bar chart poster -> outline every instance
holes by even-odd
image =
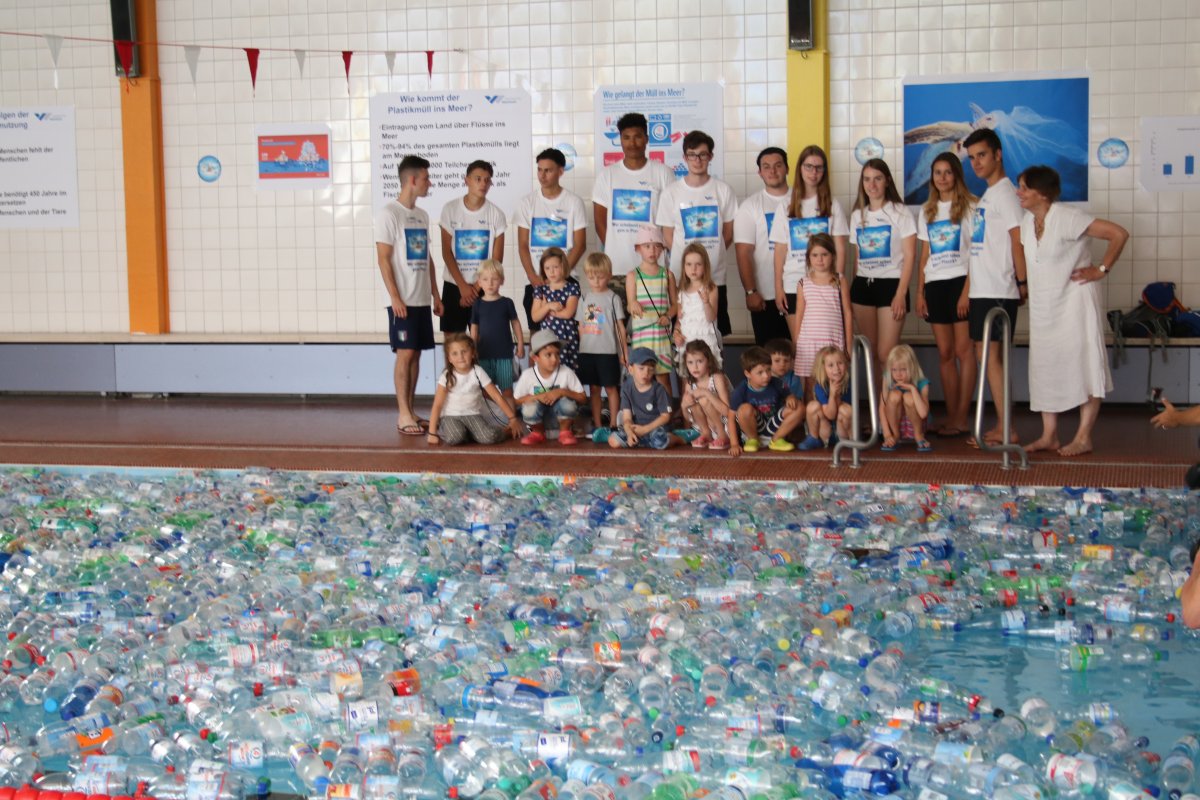
[[[1200,190],[1200,174],[1197,170],[1197,163],[1200,159],[1200,116],[1176,116],[1172,117],[1144,117],[1142,121],[1141,144],[1141,183],[1147,191],[1161,191]]]

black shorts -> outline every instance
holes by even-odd
[[[432,321],[432,310],[430,306],[408,306],[406,318],[401,319],[396,317],[392,308],[389,305],[386,309],[388,318],[389,344],[393,352],[400,350],[432,350],[435,346]]]
[[[763,311],[751,311],[750,315],[756,344],[762,346],[772,339],[781,338],[787,340],[791,340],[791,332],[787,322],[787,318],[778,311],[773,300],[768,300]]]
[[[960,320],[957,313],[957,304],[967,280],[966,275],[958,277],[925,283],[924,294],[929,314],[927,322],[931,324],[953,324],[964,320]]]
[[[722,336],[729,336],[732,331],[731,321],[728,310],[728,301],[727,286],[718,286],[717,327]]]
[[[890,307],[894,298],[899,285],[899,278],[879,278],[873,279],[860,276],[854,279],[851,288],[851,304],[879,308]],[[905,310],[909,312],[911,308],[909,294],[905,294]]]
[[[795,315],[796,311],[796,298],[797,296],[795,292],[785,292],[784,295],[789,316]]]
[[[461,294],[456,283],[452,282],[444,282],[442,291],[443,313],[441,318],[440,329],[443,333],[454,332],[466,333],[470,327],[471,307],[460,307]]]
[[[578,358],[579,365],[576,374],[583,386],[615,387],[621,385],[621,364],[618,355],[612,354],[599,354],[579,353]]]
[[[999,307],[1004,309],[1008,316],[1012,326],[1010,332],[1015,332],[1015,328],[1019,303],[1018,299],[974,298],[970,298],[968,319],[970,336],[973,341],[982,342],[984,323],[987,314],[994,308]],[[994,322],[992,332],[992,341],[1001,341],[1000,324]]]
[[[526,284],[523,296],[522,305],[525,311],[528,325],[528,331],[531,336],[541,328],[540,323],[533,321],[532,316],[533,294],[534,287],[530,284]]]

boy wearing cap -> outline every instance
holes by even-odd
[[[559,429],[558,441],[561,446],[570,446],[578,442],[571,428],[580,404],[586,399],[582,385],[573,370],[561,364],[560,355],[561,344],[559,339],[550,329],[541,329],[531,339],[532,365],[524,370],[514,386],[515,403],[520,407],[522,418],[532,431],[520,440],[523,445],[536,445],[546,442],[546,425],[556,423]]]
[[[668,426],[671,415],[671,400],[665,388],[655,378],[659,357],[647,347],[635,347],[630,354],[630,375],[621,388],[619,422],[609,435],[608,442],[611,448],[639,447],[662,450],[682,444],[682,440],[669,431]]]
[[[673,275],[658,263],[665,247],[661,231],[654,225],[643,225],[638,231],[634,247],[641,259],[640,265],[626,275],[625,281],[628,312],[631,316],[629,325],[631,346],[648,348],[657,358],[657,379],[669,393],[672,364],[672,327],[677,311],[676,304],[677,292]]]

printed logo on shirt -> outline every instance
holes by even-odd
[[[931,254],[935,254],[960,251],[961,241],[961,225],[949,220],[941,220],[928,225],[929,246]]]
[[[428,231],[422,228],[417,229],[405,229],[406,257],[412,269],[424,269],[427,264],[418,262],[428,262]]]
[[[613,189],[613,204],[610,210],[613,220],[640,222],[651,222],[650,214],[652,198],[652,192],[647,190]]]
[[[860,258],[865,259],[891,259],[891,245],[892,229],[890,225],[862,227],[858,233],[857,240]]]
[[[972,235],[971,240],[973,244],[983,244],[985,239],[986,226],[985,213],[985,208],[977,207],[974,212],[972,220]]]
[[[772,229],[775,212],[765,212],[766,229],[769,235]],[[768,244],[770,252],[773,252],[775,247],[775,242],[772,241]]]
[[[688,208],[684,208],[680,210],[685,239],[712,238],[719,236],[719,214],[717,206],[695,206]]]
[[[599,336],[603,331],[606,321],[606,315],[604,307],[593,303],[588,303],[585,310],[585,317],[579,324],[579,332],[580,336]]]
[[[813,217],[809,218],[795,218],[789,219],[789,228],[790,250],[802,252],[806,251],[809,238],[816,233],[829,233],[830,226],[828,217]]]
[[[490,241],[490,232],[485,230],[461,229],[455,231],[454,240],[454,254],[456,259],[463,261],[480,261],[485,260],[489,257]]]
[[[530,246],[536,248],[560,247],[564,249],[568,247],[567,219],[539,217],[533,217],[530,232]]]

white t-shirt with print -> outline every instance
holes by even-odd
[[[714,282],[719,286],[726,285],[725,246],[723,230],[726,223],[732,223],[737,211],[737,202],[732,188],[725,182],[710,176],[706,183],[698,187],[689,186],[683,179],[674,182],[664,190],[659,200],[656,224],[674,230],[669,268],[678,280],[681,274],[683,250],[693,241],[702,244],[708,252]]]
[[[817,196],[812,195],[803,199],[801,203],[801,218],[790,217],[785,213],[776,219],[771,232],[771,242],[787,244],[788,252],[784,263],[783,285],[787,293],[794,292],[799,281],[807,273],[806,258],[808,238],[817,233],[824,233],[836,237],[849,235],[849,226],[845,212],[838,199],[832,199],[830,214],[826,216],[819,216]]]
[[[406,305],[419,306],[430,306],[432,302],[430,279],[429,231],[429,216],[423,209],[416,207],[409,209],[396,200],[391,200],[377,215],[374,226],[375,242],[392,246],[391,268],[401,299]],[[390,306],[392,302],[385,283],[382,289],[382,298],[385,306]]]
[[[582,393],[584,390],[575,372],[569,367],[561,365],[549,375],[542,375],[537,365],[526,368],[519,377],[514,385],[513,391],[515,397],[540,394],[556,388],[564,388],[570,391]]]
[[[969,275],[969,294],[970,298],[1019,299],[1020,295],[1016,282],[1013,260],[1011,230],[1019,228],[1024,213],[1012,182],[1005,178],[988,188],[976,207],[971,223],[971,245]]]
[[[929,250],[929,257],[926,263],[924,279],[926,283],[956,278],[967,274],[970,257],[970,223],[974,214],[974,206],[968,206],[958,224],[950,219],[951,201],[938,201],[935,219],[932,223],[927,222],[923,207],[918,212],[918,237]]]
[[[665,188],[676,180],[673,171],[660,161],[649,160],[641,170],[630,171],[621,160],[601,170],[593,186],[592,202],[607,208],[607,229],[604,251],[613,263],[613,276],[621,276],[636,268],[641,261],[634,248],[638,228],[644,224],[655,224],[660,194]]]
[[[480,264],[490,258],[502,258],[503,254],[495,253],[495,239],[506,231],[507,223],[505,215],[497,206],[486,200],[479,210],[472,211],[467,208],[463,197],[452,199],[443,207],[440,218],[440,227],[450,234],[453,251],[460,271],[465,281],[473,284]],[[445,279],[451,280],[448,274]]]
[[[514,215],[514,221],[518,228],[529,230],[529,249],[533,265],[536,271],[543,251],[551,247],[559,247],[569,254],[573,245],[575,232],[587,227],[586,209],[582,199],[577,195],[565,189],[554,199],[545,198],[540,187],[520,200]]]
[[[754,246],[755,284],[760,295],[767,301],[774,300],[774,242],[769,240],[774,219],[779,216],[785,216],[790,197],[790,191],[778,196],[770,194],[765,188],[744,199],[734,218],[734,244],[748,244]]]
[[[856,276],[877,279],[897,279],[901,277],[903,265],[903,239],[916,235],[917,229],[915,220],[908,208],[898,203],[888,203],[878,210],[864,208],[855,210],[850,217],[850,241],[858,247]]]

